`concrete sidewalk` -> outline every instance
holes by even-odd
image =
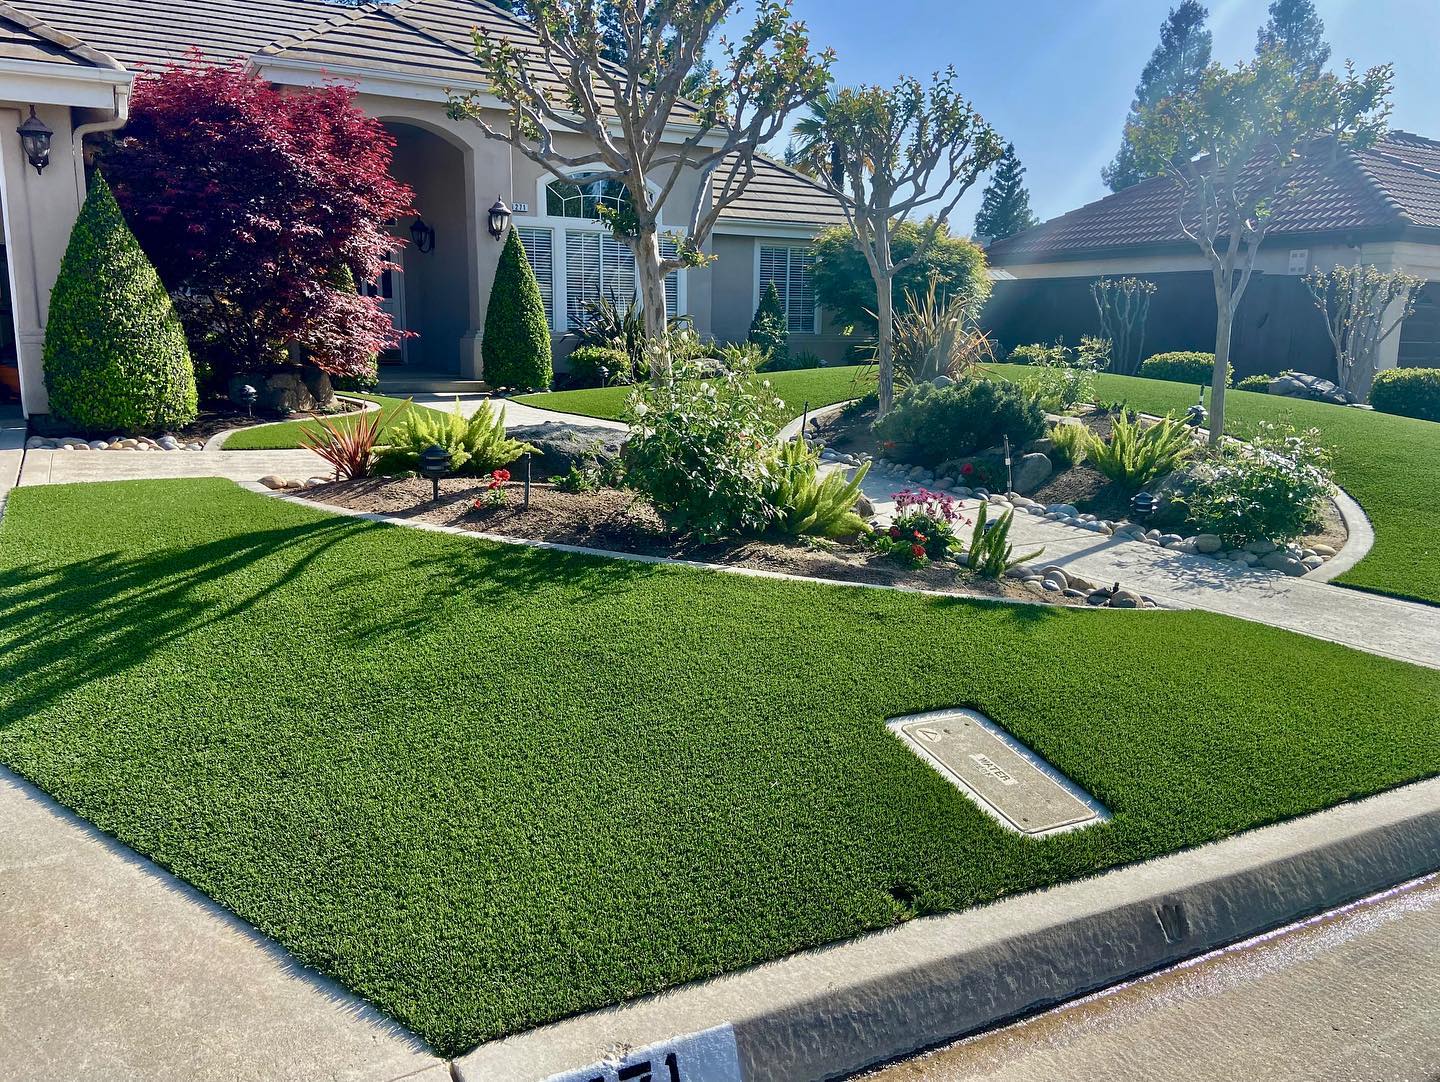
[[[11,773],[0,768],[0,1082],[82,1078],[90,1082],[230,1082],[239,1078],[259,1082],[395,1082],[448,1082],[448,1068],[409,1033],[333,983],[301,967],[273,943],[209,900],[67,811]]]
[[[10,489],[18,484],[21,467],[25,452],[26,424],[18,406],[0,407],[0,512],[3,512],[5,499]]]
[[[1012,541],[1018,554],[1044,547],[1037,564],[1071,569],[1092,582],[1109,584],[1117,581],[1170,607],[1203,609],[1351,646],[1364,651],[1440,669],[1440,607],[1411,603],[1340,587],[1307,578],[1296,578],[1199,556],[1116,539],[1018,512],[1012,526]],[[881,519],[887,522],[894,509],[893,493],[910,485],[892,475],[876,475],[874,470],[861,486]],[[973,510],[977,501],[965,500],[964,507]]]

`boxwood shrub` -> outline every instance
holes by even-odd
[[[487,311],[482,348],[485,382],[493,388],[505,387],[514,390],[536,390],[548,388],[553,377],[550,335],[538,283],[529,265],[518,231],[511,229],[500,257]]]
[[[1440,368],[1396,368],[1381,371],[1375,377],[1369,397],[1370,404],[1377,410],[1388,413],[1440,422]]]
[[[1210,385],[1213,376],[1215,357],[1213,353],[1195,352],[1171,352],[1153,355],[1142,362],[1137,373],[1140,377],[1181,383]],[[1233,365],[1227,373],[1227,384],[1233,377]]]
[[[74,226],[51,297],[44,347],[44,368],[52,415],[84,433],[105,434],[155,432],[189,424],[197,414],[197,398],[193,365],[182,326],[156,270],[123,219],[122,213],[103,177],[97,176]]]
[[[968,379],[942,388],[928,382],[911,385],[898,396],[891,411],[873,426],[886,456],[917,465],[931,466],[1000,444],[1007,434],[1014,448],[1044,436],[1046,424],[1044,412],[1031,392],[1019,384],[983,379]]]
[[[568,358],[570,373],[570,385],[574,387],[600,387],[608,384],[632,382],[632,365],[630,355],[623,348],[597,345],[581,345],[571,352]]]

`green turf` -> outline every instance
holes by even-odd
[[[1232,389],[1226,393],[1226,430],[1241,433],[1263,420],[1287,421],[1300,427],[1319,429],[1333,453],[1336,481],[1360,503],[1375,527],[1376,540],[1371,552],[1355,567],[1336,580],[1344,585],[1431,603],[1440,603],[1440,423]],[[1100,398],[1125,401],[1130,407],[1153,413],[1181,413],[1197,399],[1195,386],[1115,375],[1098,376]],[[1024,374],[1022,366],[996,365],[993,370],[1003,375]]]
[[[226,439],[222,450],[255,450],[292,449],[302,447],[301,436],[303,432],[318,431],[320,426],[314,419],[274,423],[239,430]],[[369,394],[346,393],[348,397],[359,398],[379,405],[382,410],[392,414],[404,404],[405,399]],[[361,414],[339,415],[338,420],[341,425],[351,425]],[[412,404],[411,409],[431,408]]]
[[[1213,614],[1055,610],[767,580],[535,550],[326,516],[215,480],[130,482],[16,489],[0,530],[0,758],[93,822],[171,870],[453,1055],[484,1039],[936,910],[959,908],[1305,812],[1440,771],[1440,674]],[[886,732],[886,717],[959,703],[983,708],[1114,809],[1112,824],[1035,843],[1003,831]]]
[[[788,415],[799,417],[807,402],[811,410],[860,396],[873,389],[875,380],[873,366],[859,365],[761,374],[758,378],[769,380],[776,393],[785,403]],[[626,399],[630,391],[629,387],[607,387],[521,395],[515,400],[537,407],[591,417],[618,419],[622,417]]]

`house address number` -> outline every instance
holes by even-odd
[[[517,202],[512,203],[512,213],[524,214],[529,212],[529,204],[525,202]]]
[[[743,1082],[734,1030],[727,1024],[633,1051],[613,1060],[552,1076],[545,1082]]]

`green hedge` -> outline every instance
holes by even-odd
[[[1215,362],[1215,354],[1200,352],[1171,352],[1153,355],[1141,363],[1138,373],[1140,377],[1181,383],[1209,385],[1212,380]],[[1227,373],[1227,384],[1233,377],[1233,365]]]
[[[602,387],[618,382],[629,382],[631,378],[631,360],[629,354],[622,348],[597,345],[583,345],[576,348],[568,357],[572,385],[576,387]],[[602,375],[601,368],[606,369]]]
[[[490,387],[526,391],[547,389],[553,377],[549,328],[538,283],[528,262],[518,232],[511,228],[501,253],[487,311],[482,348],[485,381]]]
[[[1440,368],[1397,368],[1382,371],[1376,375],[1369,397],[1370,404],[1377,410],[1387,413],[1433,421],[1440,421]]]
[[[122,213],[103,177],[97,176],[74,226],[51,297],[44,349],[44,368],[52,415],[86,433],[103,434],[157,432],[191,423],[198,412],[194,370],[183,329],[159,276],[123,219]]]

